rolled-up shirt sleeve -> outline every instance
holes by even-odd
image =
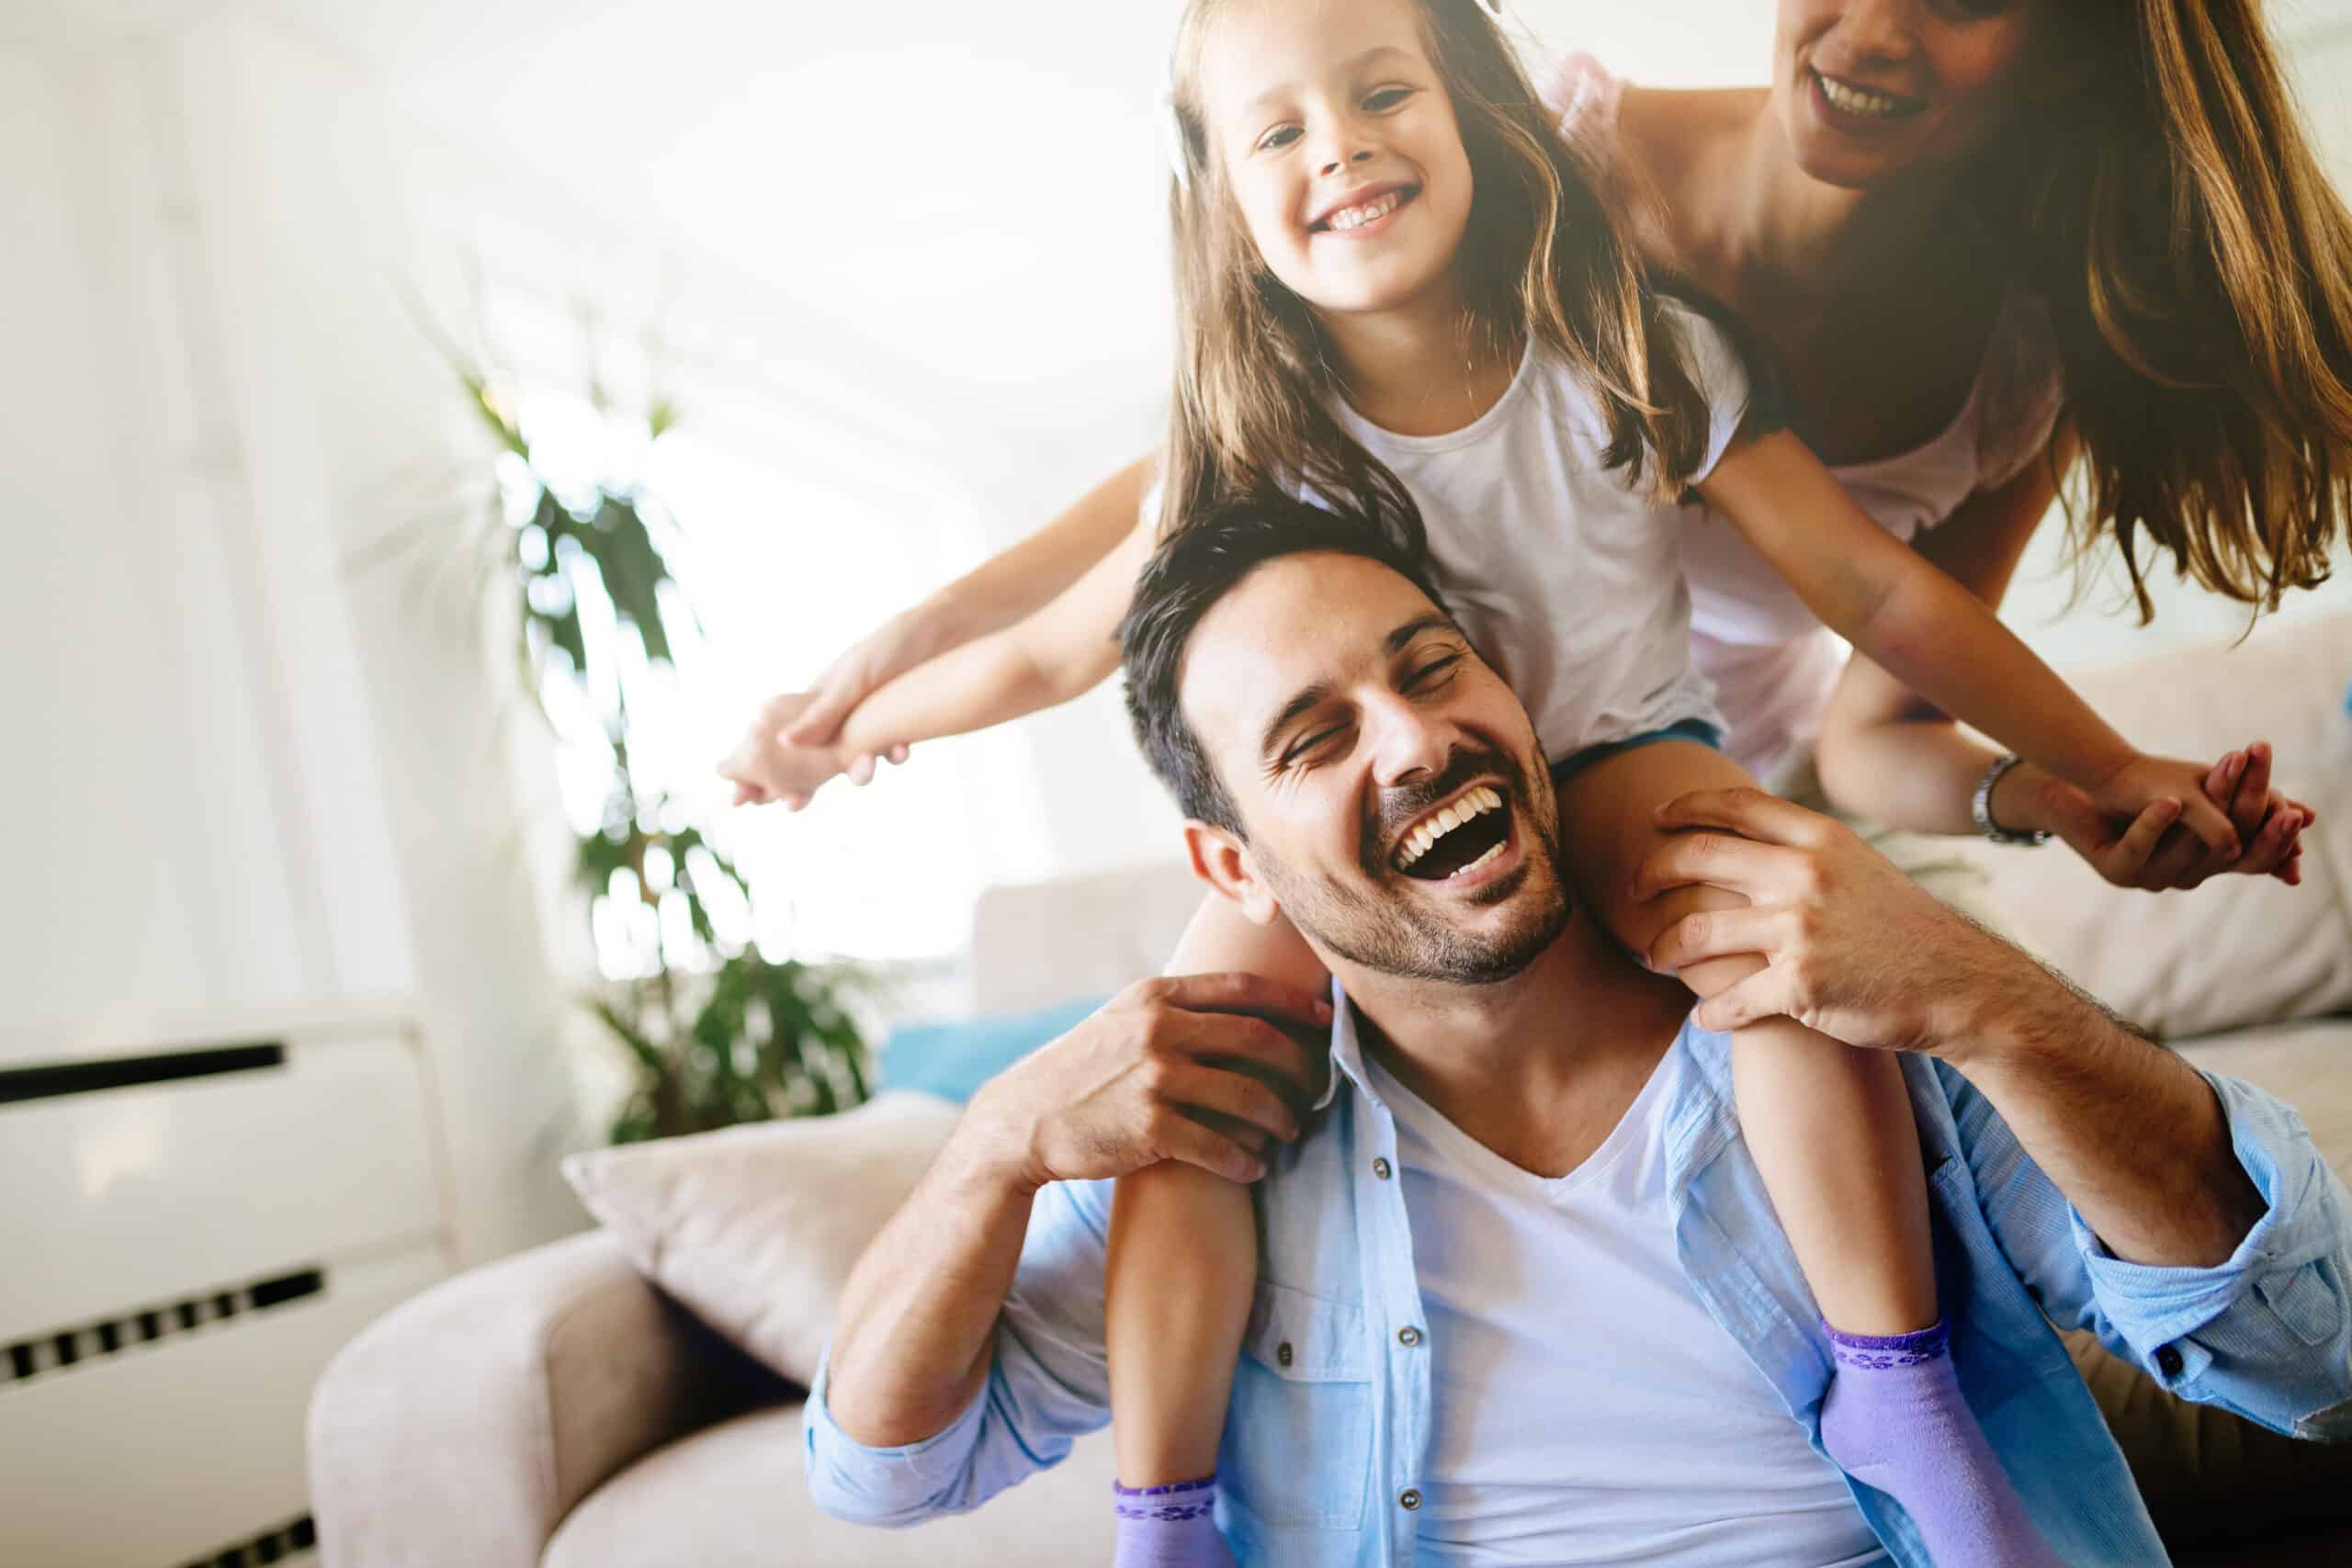
[[[1982,1097],[1966,1090],[1952,1100],[1982,1203],[2000,1244],[2055,1324],[2092,1330],[2105,1345],[2183,1398],[2224,1408],[2281,1433],[2317,1439],[2352,1437],[2352,1199],[2316,1149],[2299,1116],[2278,1100],[2239,1080],[2208,1074],[2227,1121],[2236,1158],[2266,1203],[2263,1213],[2227,1260],[2208,1268],[2148,1266],[2116,1258],[2024,1151]]]
[[[1038,1197],[1013,1285],[997,1324],[988,1379],[970,1404],[941,1431],[920,1443],[878,1449],[855,1442],[834,1423],[829,1410],[830,1353],[817,1373],[804,1416],[805,1464],[813,1500],[827,1513],[853,1522],[898,1528],[974,1508],[1005,1489],[1062,1460],[1079,1437],[1108,1424],[1109,1396],[1103,1326],[1103,1274],[1109,1207],[1108,1184],[1078,1183],[1049,1186]]]

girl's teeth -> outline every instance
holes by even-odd
[[[1329,227],[1335,231],[1351,230],[1377,220],[1394,211],[1399,204],[1401,193],[1392,192],[1371,203],[1345,209],[1333,215],[1329,220]]]

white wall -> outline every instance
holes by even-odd
[[[0,1034],[39,1057],[73,1042],[163,1043],[216,1019],[407,997],[424,1020],[447,1117],[461,1254],[485,1258],[576,1224],[548,1152],[573,1126],[571,1077],[559,1050],[562,993],[523,856],[514,762],[493,723],[488,655],[458,635],[473,606],[414,594],[397,574],[353,575],[345,555],[386,520],[381,492],[402,465],[447,453],[449,392],[390,288],[405,265],[401,178],[363,88],[262,27],[235,24],[145,42],[60,28],[0,35],[0,153],[12,287],[0,293],[0,350],[11,366],[0,433],[12,551],[32,569],[0,574],[6,645],[0,699],[20,724],[0,799],[23,831],[24,895],[0,914],[9,984],[0,1001]]]

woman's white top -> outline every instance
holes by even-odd
[[[1725,751],[1759,777],[1767,777],[1815,735],[1848,651],[1728,522],[1701,510],[1684,534],[1682,558],[1691,598],[1694,666],[1713,681],[1727,726]],[[2064,406],[2063,371],[2047,309],[2031,292],[2013,284],[2007,292],[1968,400],[1942,433],[1918,448],[1883,459],[1833,469],[1863,511],[1906,544],[1946,519],[1973,494],[2006,484],[2048,447]],[[1558,74],[1554,101],[1564,130],[1606,159],[1616,156],[1616,129],[1624,85],[1589,56],[1577,56]]]

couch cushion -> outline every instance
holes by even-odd
[[[1114,1449],[1107,1431],[1081,1439],[1066,1461],[975,1512],[896,1531],[858,1527],[822,1516],[809,1499],[802,1466],[801,1406],[754,1413],[673,1442],[612,1479],[575,1508],[547,1546],[542,1568],[645,1568],[650,1564],[691,1564],[693,1568],[899,1568],[913,1562],[956,1568],[1037,1568],[1040,1563],[1102,1564],[1112,1560]]]
[[[758,1124],[572,1156],[563,1172],[592,1213],[613,1234],[638,1269],[719,1334],[803,1387],[812,1381],[847,1274],[866,1245],[911,1190],[955,1126],[958,1112],[951,1103],[929,1095],[894,1091],[839,1116]]]

